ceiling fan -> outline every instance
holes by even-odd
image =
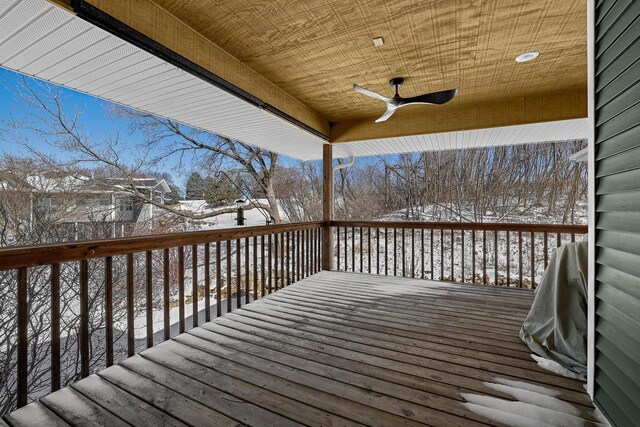
[[[395,94],[393,98],[389,98],[355,84],[353,84],[353,89],[362,94],[383,101],[387,104],[387,108],[384,114],[375,121],[377,123],[385,121],[391,117],[398,108],[409,105],[424,104],[440,105],[449,102],[458,92],[458,88],[430,93],[412,97],[406,98],[401,97],[398,92],[398,88],[404,83],[404,78],[394,78],[389,81],[391,87],[395,87]]]

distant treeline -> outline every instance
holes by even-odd
[[[549,143],[418,153],[357,160],[354,166],[336,172],[336,216],[341,219],[375,219],[394,212],[403,211],[407,220],[422,219],[426,213],[432,219],[468,221],[503,221],[507,218],[526,216],[534,208],[543,208],[549,215],[549,222],[572,223],[576,221],[576,204],[586,200],[587,188],[586,163],[571,161],[569,157],[586,146],[586,141],[578,140]],[[301,164],[295,167],[281,168],[275,179],[276,196],[286,204],[288,214],[297,220],[319,219],[321,215],[321,164]]]

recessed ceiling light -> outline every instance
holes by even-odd
[[[515,61],[519,63],[527,62],[532,60],[538,57],[540,52],[536,51],[531,51],[522,54],[517,57],[516,57]]]
[[[383,46],[384,42],[383,38],[381,37],[375,37],[377,38],[373,38],[373,42],[374,46],[378,47]]]

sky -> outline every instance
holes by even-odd
[[[144,141],[144,136],[139,132],[130,132],[126,119],[116,118],[109,114],[109,108],[114,104],[101,99],[65,88],[60,88],[63,95],[63,105],[67,111],[81,111],[80,121],[84,131],[89,132],[94,140],[99,140],[109,136],[120,130],[123,139],[127,145],[131,147],[133,156],[136,145]],[[27,107],[17,94],[16,89],[22,85],[22,79],[35,83],[35,79],[0,67],[0,120],[12,116],[19,118],[31,114],[35,111]],[[184,190],[187,178],[192,171],[187,169],[177,172],[178,158],[174,157],[162,165],[158,165],[158,170],[171,173],[175,183]],[[23,147],[0,139],[0,155],[10,155],[19,156],[28,155],[28,151]],[[33,145],[43,152],[49,153],[53,156],[60,155],[39,138],[36,134],[29,132],[21,132],[29,141]],[[286,165],[294,164],[295,160],[282,156],[279,164]],[[43,91],[39,85],[33,85],[39,91]],[[187,157],[187,165],[191,159]]]

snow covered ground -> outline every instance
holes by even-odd
[[[475,246],[471,230],[463,231],[433,230],[433,242],[430,229],[424,231],[424,244],[421,230],[405,230],[397,229],[395,236],[393,228],[387,229],[386,239],[383,229],[364,229],[361,244],[360,228],[348,229],[346,238],[342,227],[339,237],[340,257],[339,270],[368,272],[370,262],[372,272],[379,271],[383,274],[402,275],[404,253],[404,276],[469,283],[485,283],[496,284],[496,271],[499,285],[520,286],[520,270],[522,270],[522,287],[531,287],[531,233],[508,232],[501,231],[495,236],[493,231],[475,231]],[[485,215],[484,223],[492,222],[534,224],[538,223],[561,224],[562,213],[557,210],[549,215],[545,206],[538,206],[523,214],[497,218],[491,215]],[[545,266],[559,243],[556,234],[547,234],[546,251],[544,233],[535,233],[533,254],[534,284],[541,281]],[[419,217],[420,221],[434,222],[443,221],[460,222],[460,216],[452,215],[436,216],[434,207],[427,207]],[[587,207],[585,202],[576,204],[576,224],[587,224]],[[377,219],[383,221],[408,221],[406,210],[401,210]],[[561,234],[559,244],[571,242],[571,234]],[[460,213],[465,219],[474,217],[470,207]],[[574,240],[581,241],[586,236],[576,235]],[[520,261],[520,244],[522,248],[522,265]],[[338,253],[334,262],[338,265]],[[362,264],[359,258],[362,252]]]

